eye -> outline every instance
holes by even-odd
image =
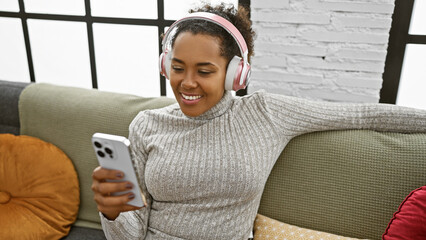
[[[185,70],[181,67],[172,65],[172,70],[175,72],[181,72]]]
[[[199,70],[198,73],[202,75],[208,75],[214,72],[211,71],[205,70]]]

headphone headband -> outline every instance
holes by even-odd
[[[169,35],[178,23],[185,21],[196,19],[205,20],[218,25],[224,29],[233,37],[237,44],[240,50],[243,59],[246,64],[248,61],[248,49],[245,41],[242,35],[234,25],[224,18],[218,15],[212,13],[206,12],[194,12],[196,13],[191,13],[184,17],[174,22],[169,28],[165,34],[162,41],[162,48],[163,52],[167,52],[166,45],[167,40]]]

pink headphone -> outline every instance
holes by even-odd
[[[160,73],[168,79],[170,75],[171,67],[171,61],[172,57],[169,53],[168,45],[170,45],[168,38],[171,33],[178,23],[189,20],[197,19],[204,20],[217,24],[226,30],[235,40],[240,50],[242,58],[238,56],[234,56],[230,62],[227,68],[225,83],[225,89],[237,91],[237,90],[246,88],[249,82],[251,70],[250,64],[248,62],[248,50],[246,42],[241,34],[234,25],[224,18],[215,14],[206,12],[195,12],[197,13],[192,13],[185,17],[174,22],[167,31],[162,41],[162,51],[159,60]]]

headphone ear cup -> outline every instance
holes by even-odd
[[[234,56],[233,58],[228,65],[227,70],[225,82],[225,90],[230,90],[237,91],[241,89],[245,89],[248,85],[251,73],[251,68],[249,63],[245,64],[242,58],[238,56]],[[243,79],[242,83],[240,83],[241,78]]]
[[[171,68],[171,59],[170,54],[166,53],[168,52],[164,52],[160,55],[159,60],[159,65],[160,73],[167,79],[169,79]]]
[[[240,72],[241,70],[240,64],[241,66],[243,62],[242,60],[243,59],[238,56],[234,56],[229,63],[227,69],[225,81],[225,90],[234,90],[234,85],[237,80],[239,84],[239,76],[242,74],[239,74],[239,70]]]
[[[164,52],[162,52],[159,57],[159,70],[160,74],[164,76],[167,77],[165,76],[166,74],[166,73],[164,69],[164,54],[165,56]]]

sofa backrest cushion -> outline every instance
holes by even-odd
[[[262,198],[259,213],[286,223],[298,226],[355,238],[380,239],[394,213],[403,200],[412,190],[425,185],[426,173],[426,134],[409,134],[387,133],[364,130],[349,130],[347,131],[334,131],[318,132],[302,135],[293,139],[284,150],[273,169],[266,185]]]
[[[0,79],[0,133],[10,133],[15,135],[19,134],[20,128],[19,116],[18,109],[18,102],[21,92],[29,83],[18,82],[2,81]]]
[[[142,110],[163,107],[175,102],[174,99],[161,97],[155,98],[143,98],[131,95],[98,91],[98,90],[59,86],[41,83],[30,85],[22,92],[19,103],[21,127],[21,134],[37,137],[45,141],[52,143],[64,151],[73,162],[79,177],[81,202],[79,212],[75,226],[100,228],[100,221],[96,205],[91,188],[92,181],[91,177],[93,169],[98,165],[91,143],[91,136],[96,132],[128,136],[128,127],[133,118]]]

